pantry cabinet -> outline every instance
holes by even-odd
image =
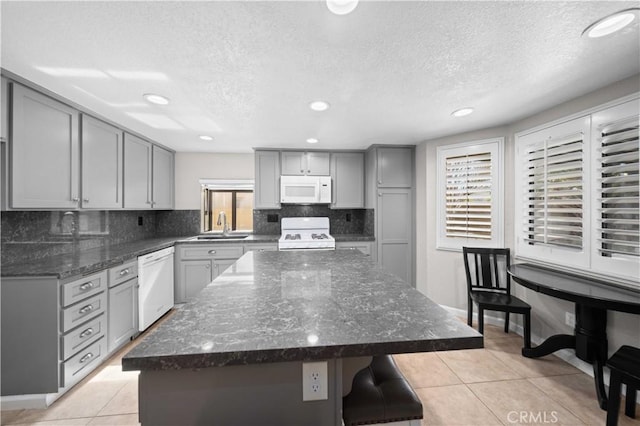
[[[79,112],[72,108],[47,96],[18,84],[11,83],[11,120],[12,138],[9,146],[11,175],[10,198],[10,207],[18,209],[55,209],[60,208],[75,209],[80,206],[79,178],[80,164],[79,125]]]
[[[123,133],[120,129],[86,115],[82,115],[82,135],[81,139],[82,153],[82,192],[81,207],[91,209],[119,209],[123,207]]]
[[[330,152],[316,152],[312,151],[308,152],[286,151],[281,151],[282,173],[284,175],[303,175],[326,176],[330,174]]]
[[[333,190],[331,208],[338,209],[364,208],[364,154],[360,152],[336,152],[331,154],[331,166],[330,170],[331,174]]]

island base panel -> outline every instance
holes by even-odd
[[[227,424],[258,425],[335,425],[341,423],[342,383],[342,371],[341,360],[328,360],[328,400],[302,402],[302,362],[274,363],[219,367],[190,370],[142,370],[139,377],[139,420],[143,426],[156,426],[181,424],[198,425]]]

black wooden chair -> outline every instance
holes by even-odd
[[[637,390],[640,389],[640,349],[625,345],[620,348],[605,364],[610,368],[609,402],[608,400],[606,426],[613,426],[617,425],[619,413],[620,395],[622,383],[626,384],[627,393],[626,394],[625,415],[631,418],[636,418],[636,402]]]
[[[468,296],[468,326],[472,325],[474,301],[478,306],[478,330],[482,335],[484,330],[484,310],[505,312],[505,334],[509,329],[509,313],[523,314],[524,318],[524,347],[528,349],[531,345],[530,318],[531,306],[517,297],[511,295],[511,281],[507,270],[510,265],[510,250],[506,248],[485,248],[463,247],[464,262],[466,273]]]

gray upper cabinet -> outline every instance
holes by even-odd
[[[120,129],[88,116],[82,115],[82,136],[81,140],[82,152],[82,195],[81,204],[82,208],[99,209],[118,209],[123,207],[123,133]]]
[[[255,177],[254,200],[254,209],[280,209],[280,187],[279,183],[280,175],[280,151],[263,151],[257,150],[255,153]]]
[[[153,155],[152,186],[152,207],[158,209],[172,209],[174,206],[174,153],[154,145],[152,151]]]
[[[12,208],[59,208],[74,209],[79,207],[80,196],[79,173],[80,160],[79,139],[79,111],[32,90],[17,84],[12,84],[11,114],[12,138],[10,145],[11,182],[10,201]]]
[[[124,207],[128,209],[148,209],[152,208],[151,191],[152,167],[152,144],[135,136],[125,133],[124,146]]]
[[[413,173],[414,163],[413,150],[402,147],[397,148],[393,147],[379,147],[376,149],[377,155],[377,173],[376,175],[378,187],[412,187],[413,183]]]
[[[282,175],[309,175],[326,176],[330,175],[330,156],[329,152],[313,152],[281,151],[282,169]]]
[[[336,152],[331,154],[331,174],[333,186],[332,202],[331,208],[364,208],[364,153],[358,152]]]

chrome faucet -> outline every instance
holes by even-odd
[[[224,211],[220,211],[218,215],[217,222],[218,226],[222,225],[223,227],[223,235],[227,235],[229,231],[229,227],[228,227],[226,215]]]

